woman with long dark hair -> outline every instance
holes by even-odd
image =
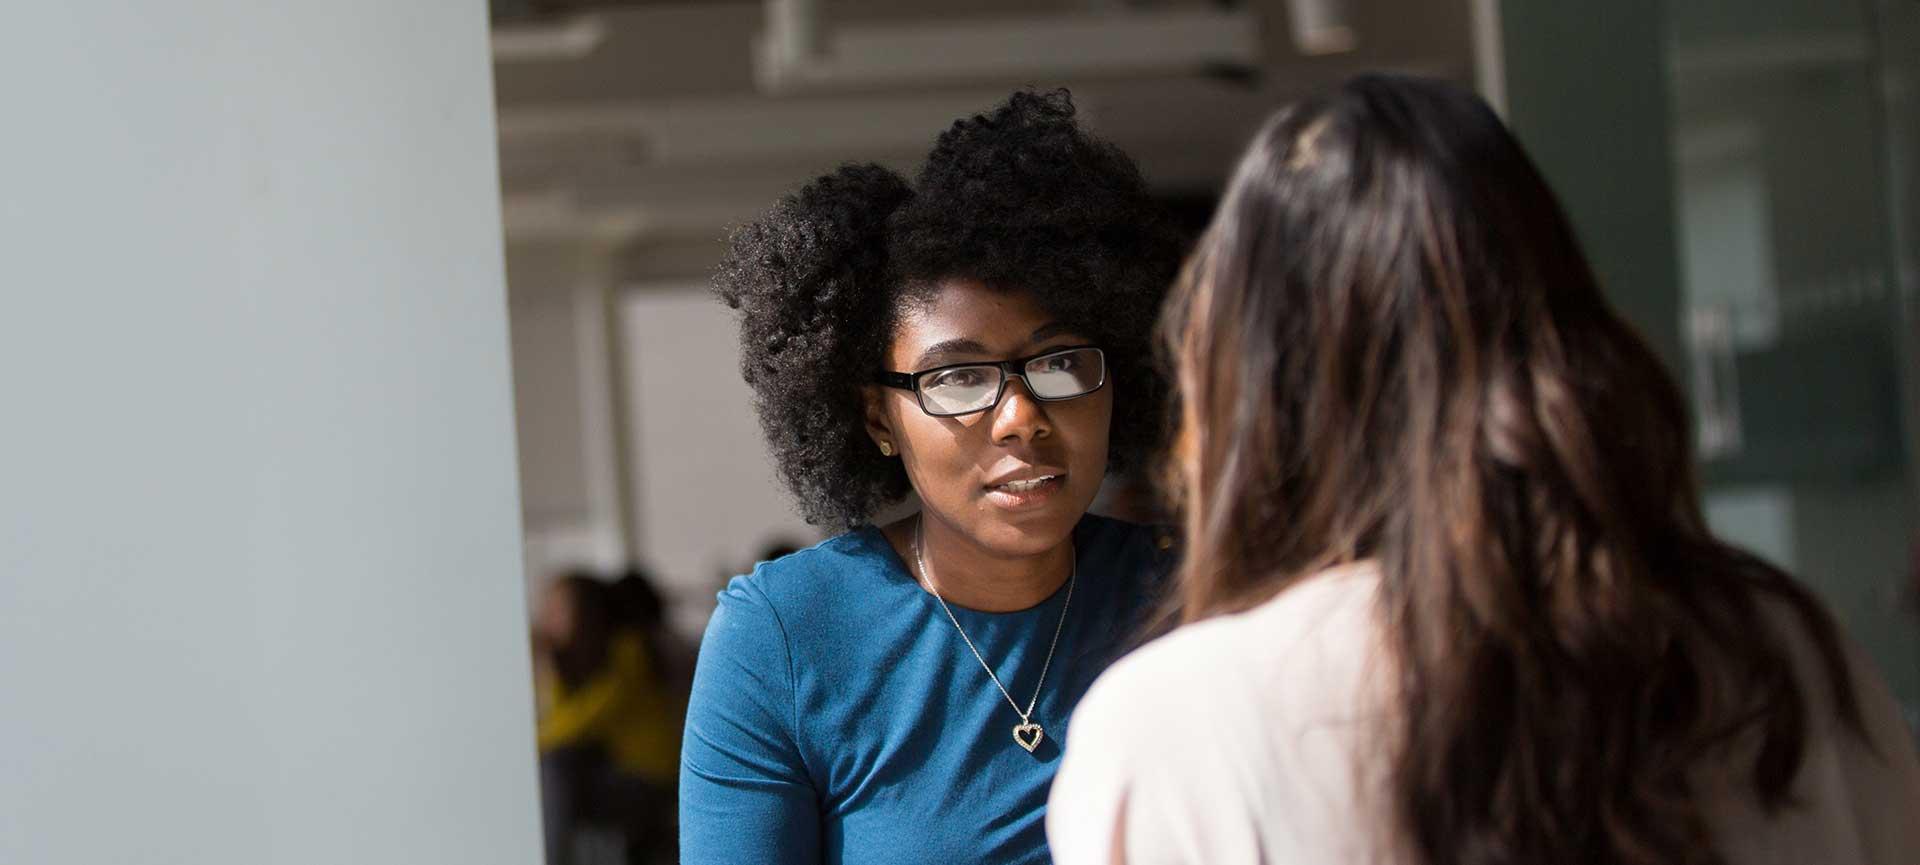
[[[1083,702],[1048,817],[1059,863],[1261,862],[1272,863],[1884,863],[1920,861],[1920,765],[1887,689],[1812,597],[1778,569],[1713,538],[1695,491],[1683,397],[1650,349],[1608,305],[1552,193],[1497,117],[1472,94],[1435,81],[1367,76],[1279,112],[1256,138],[1169,302],[1164,341],[1178,372],[1179,427],[1171,463],[1190,547],[1180,575],[1183,626],[1113,667]]]

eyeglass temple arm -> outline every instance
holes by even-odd
[[[878,374],[877,381],[882,385],[910,391],[917,391],[915,385],[914,378],[911,374],[888,371],[883,371]]]

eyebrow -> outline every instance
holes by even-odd
[[[976,340],[968,338],[956,338],[935,343],[920,354],[914,366],[915,369],[924,370],[954,362],[965,362],[952,359],[953,355],[986,355],[990,353],[986,346]],[[1063,322],[1053,321],[1036,328],[1028,338],[1029,344],[1035,344],[1064,335],[1077,334],[1078,330]]]
[[[925,369],[943,364],[936,362],[949,360],[950,356],[967,354],[983,355],[988,353],[986,347],[978,341],[966,338],[959,338],[939,342],[929,347],[920,354],[914,366],[915,369]]]

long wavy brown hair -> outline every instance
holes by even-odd
[[[1606,303],[1562,210],[1524,151],[1479,98],[1439,81],[1368,75],[1280,111],[1256,138],[1168,304],[1163,342],[1177,371],[1180,406],[1171,477],[1189,543],[1179,587],[1186,621],[1252,607],[1325,568],[1368,559],[1379,563],[1381,637],[1395,674],[1387,782],[1396,849],[1410,862],[1439,863],[1720,863],[1689,777],[1704,761],[1749,753],[1741,772],[1766,807],[1785,807],[1805,749],[1810,706],[1832,703],[1857,733],[1861,723],[1834,625],[1823,609],[1781,571],[1710,536],[1697,498],[1683,397],[1652,351]],[[1827,683],[1811,694],[1798,680],[1769,598],[1794,611],[1824,661]]]

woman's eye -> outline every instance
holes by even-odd
[[[1048,372],[1068,372],[1074,370],[1077,366],[1077,359],[1072,355],[1060,355],[1044,359],[1042,370]]]
[[[974,387],[983,383],[984,377],[980,370],[974,369],[950,370],[939,374],[930,382],[930,386],[939,387]]]

